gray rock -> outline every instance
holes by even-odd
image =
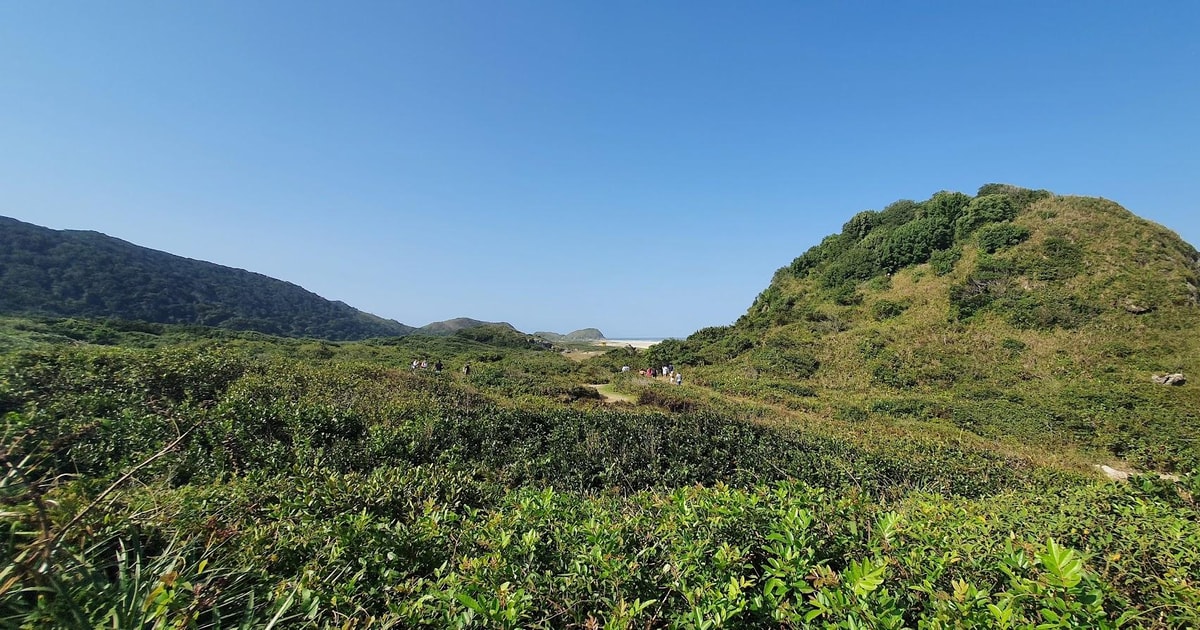
[[[1182,373],[1174,373],[1160,376],[1156,375],[1152,376],[1153,381],[1159,384],[1165,385],[1180,386],[1186,384],[1186,379]]]
[[[1095,465],[1095,468],[1099,469],[1106,477],[1113,481],[1127,481],[1130,475],[1130,473],[1126,471],[1115,469],[1106,465]]]

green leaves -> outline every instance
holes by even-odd
[[[845,583],[849,585],[854,594],[859,597],[864,597],[882,585],[887,567],[886,563],[876,564],[869,560],[851,561],[843,576]]]
[[[1038,559],[1042,566],[1048,573],[1048,580],[1051,586],[1071,588],[1077,585],[1083,577],[1083,564],[1077,553],[1073,550],[1060,547],[1052,537],[1048,542],[1045,552],[1038,555]]]

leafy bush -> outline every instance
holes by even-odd
[[[990,304],[993,309],[1005,315],[1008,321],[1019,328],[1048,330],[1055,328],[1076,328],[1084,324],[1099,313],[1099,309],[1082,301],[1074,295],[1064,295],[1049,289],[1044,289],[1038,292],[1011,292],[999,297]]]
[[[847,238],[854,240],[860,240],[882,223],[880,213],[871,210],[867,210],[854,215],[848,222],[843,225],[842,234]]]
[[[1038,201],[1055,196],[1048,190],[1032,190],[1008,184],[986,184],[978,189],[977,196],[980,197],[994,195],[1003,195],[1010,199],[1014,206],[1018,211],[1027,207]]]
[[[771,381],[767,383],[769,387],[797,397],[812,397],[817,395],[817,390],[813,387],[797,383],[789,380],[790,381]]]
[[[1069,279],[1077,275],[1082,271],[1083,251],[1081,246],[1062,237],[1049,237],[1042,243],[1039,251],[1030,259],[1024,260],[1024,269],[1032,278],[1049,281]]]
[[[896,229],[885,243],[878,255],[879,266],[884,270],[893,272],[906,266],[926,262],[934,251],[949,247],[952,243],[953,234],[950,225],[944,217],[934,215],[912,221]]]
[[[953,227],[958,219],[963,213],[972,200],[970,196],[959,192],[941,191],[936,193],[928,200],[922,203],[920,209],[917,214],[918,218],[929,218],[934,219],[947,226]]]
[[[988,224],[1006,222],[1016,217],[1017,209],[1009,196],[1001,194],[993,194],[974,198],[966,207],[963,213],[955,222],[955,239],[962,241],[977,229]]]
[[[1009,223],[986,225],[978,231],[977,240],[981,249],[990,254],[1022,243],[1030,236],[1030,232],[1027,228]]]
[[[857,291],[854,286],[848,285],[842,285],[833,291],[831,296],[834,302],[843,306],[854,306],[862,303],[863,299],[862,294]]]
[[[986,308],[998,297],[1004,295],[1011,287],[1013,278],[1017,272],[1016,266],[1009,260],[981,253],[976,262],[976,267],[964,281],[951,286],[950,291],[950,304],[957,319],[965,319]]]
[[[880,300],[871,305],[871,315],[876,321],[881,321],[899,316],[908,308],[908,304],[900,302],[896,302],[888,300]]]
[[[835,257],[843,251],[847,239],[839,233],[825,237],[818,245],[811,248],[791,262],[789,268],[794,275],[801,276],[805,274],[810,270]]]
[[[704,328],[688,337],[680,347],[680,353],[674,353],[671,346],[658,350],[664,344],[658,344],[650,349],[656,359],[649,365],[704,365],[725,363],[741,355],[755,346],[755,339],[742,329],[727,326]]]
[[[880,272],[876,253],[860,245],[848,249],[835,259],[830,262],[821,275],[822,283],[828,287],[838,287],[870,278]]]
[[[912,200],[899,200],[887,206],[880,212],[879,223],[881,227],[892,228],[898,227],[911,221],[917,218],[922,205]]]
[[[904,416],[925,417],[945,415],[945,410],[940,408],[932,402],[920,399],[880,399],[871,403],[870,411],[893,416]]]
[[[766,347],[753,351],[750,355],[750,364],[757,369],[778,376],[785,376],[797,379],[803,379],[811,377],[820,367],[820,361],[809,351],[799,348]]]
[[[943,276],[953,272],[954,267],[960,259],[962,254],[962,250],[960,246],[956,245],[950,248],[933,252],[930,256],[929,263],[937,276]]]
[[[1006,338],[1001,341],[1000,346],[1004,349],[1015,355],[1023,352],[1029,347],[1025,343],[1017,339],[1010,338]]]
[[[892,280],[890,276],[882,275],[873,278],[866,283],[864,287],[873,292],[880,292],[888,290],[892,287]]]

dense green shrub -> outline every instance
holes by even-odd
[[[873,278],[864,284],[866,289],[875,292],[880,292],[889,290],[892,286],[892,280],[890,276],[886,275],[881,275]]]
[[[1012,287],[1012,279],[1017,273],[1016,265],[1008,259],[985,254],[981,254],[977,259],[975,268],[963,282],[952,285],[950,289],[950,302],[954,315],[958,319],[966,319],[990,305],[997,297],[1005,294]]]
[[[740,318],[737,323],[742,330],[749,329],[761,330],[772,325],[783,325],[796,320],[797,315],[795,308],[799,298],[795,295],[782,291],[778,285],[772,284],[758,296],[747,313]]]
[[[1011,338],[1006,338],[1001,341],[1000,346],[1014,355],[1019,354],[1027,350],[1028,346],[1027,344],[1017,339]]]
[[[1015,326],[1028,329],[1078,328],[1099,313],[1099,309],[1082,301],[1074,295],[1065,295],[1049,289],[1036,292],[1028,291],[1014,291],[998,297],[991,302],[991,307],[998,312],[1004,314],[1007,320]]]
[[[878,253],[878,266],[886,271],[893,272],[906,266],[926,262],[934,251],[946,248],[952,244],[953,234],[950,223],[942,216],[934,215],[912,221],[896,229]]]
[[[769,387],[797,397],[812,397],[817,395],[817,390],[812,387],[789,380],[785,381],[770,381],[765,384]]]
[[[880,267],[877,260],[877,253],[861,245],[857,245],[848,249],[835,259],[830,262],[821,275],[822,284],[827,287],[839,287],[848,283],[853,283],[868,279],[880,272]]]
[[[977,240],[981,249],[990,254],[1022,243],[1030,236],[1030,232],[1027,228],[1009,223],[986,225],[978,231]]]
[[[930,256],[929,263],[937,276],[943,276],[953,272],[954,267],[960,259],[962,254],[961,246],[956,245],[950,248],[933,252]]]
[[[894,202],[885,207],[880,213],[879,220],[879,226],[887,228],[895,228],[916,219],[921,208],[921,204],[914,201],[905,199]]]
[[[988,224],[1005,222],[1014,218],[1017,213],[1017,208],[1008,195],[993,194],[974,198],[966,207],[963,213],[955,222],[955,238],[960,241],[965,239],[977,229]]]
[[[1030,258],[1023,261],[1025,273],[1038,280],[1063,280],[1071,278],[1079,274],[1083,267],[1083,251],[1080,245],[1062,237],[1049,237],[1043,241],[1038,251]]]
[[[918,218],[928,218],[935,219],[943,224],[952,228],[971,202],[972,198],[968,195],[959,192],[941,191],[936,193],[928,200],[922,203],[917,214]]]
[[[989,183],[981,186],[976,192],[976,196],[979,197],[994,195],[1003,195],[1010,196],[1026,189],[1011,184],[995,183]]]
[[[800,348],[765,347],[750,352],[750,363],[757,369],[774,375],[800,379],[811,377],[819,368],[820,362],[811,352]]]
[[[1002,315],[1012,324],[1020,328],[1032,329],[1075,328],[1084,324],[1100,312],[1098,308],[1055,286],[1043,286],[1032,292],[1013,281],[1019,269],[1013,262],[1003,258],[981,255],[977,262],[977,267],[965,281],[951,286],[950,303],[958,319],[965,319],[984,309],[989,309]]]
[[[695,352],[700,344],[689,340],[666,339],[641,353],[643,360],[639,362],[639,366],[658,368],[665,365],[684,364],[694,365],[704,363]],[[723,342],[727,339],[723,336],[713,336],[714,341]]]
[[[730,361],[753,348],[755,341],[752,337],[741,331],[734,331],[717,341],[709,344],[698,349],[696,353],[696,363],[705,364],[718,364]],[[685,360],[684,364],[691,364]]]
[[[834,234],[826,237],[817,245],[809,249],[805,253],[793,260],[789,267],[793,274],[800,276],[804,275],[810,270],[835,257],[843,251],[847,238],[839,234]]]
[[[940,408],[935,404],[929,401],[920,399],[880,399],[871,403],[870,411],[893,416],[904,416],[925,417],[945,415],[945,410]]]
[[[860,240],[882,223],[880,212],[868,210],[854,215],[848,222],[843,225],[842,234],[847,238],[854,240]]]
[[[871,305],[871,315],[875,320],[880,321],[896,317],[903,313],[908,308],[908,304],[904,303],[887,300],[880,300]]]
[[[862,303],[863,299],[862,294],[858,292],[854,286],[850,285],[841,285],[831,292],[831,296],[834,302],[842,306],[854,306]]]
[[[841,233],[827,237],[795,260],[789,268],[790,273],[800,276],[817,271],[824,287],[834,288],[851,285],[912,265],[930,261],[933,255],[952,246],[956,237],[963,239],[980,226],[993,222],[1007,220],[1016,215],[1017,206],[1009,194],[993,194],[975,200],[963,193],[940,191],[921,204],[906,199],[893,203],[880,212],[865,211],[856,215],[844,225]],[[957,258],[956,253],[937,257],[935,270],[941,275],[949,272]]]
[[[1027,207],[1038,201],[1055,196],[1048,190],[1032,190],[1008,184],[986,184],[978,189],[977,196],[980,197],[994,195],[1004,195],[1010,200],[1018,211]]]

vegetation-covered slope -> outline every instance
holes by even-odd
[[[484,326],[495,326],[515,330],[514,327],[506,322],[487,322],[463,317],[448,320],[430,323],[415,330],[414,334],[433,335],[451,335],[463,330]]]
[[[584,329],[576,330],[566,334],[542,331],[534,333],[535,335],[551,341],[598,341],[607,339],[599,329],[593,328],[586,328]]]
[[[102,317],[151,322],[213,326],[238,330],[253,330],[270,334],[331,339],[357,339],[408,334],[413,327],[362,312],[343,303],[326,300],[298,286],[259,274],[143,248],[96,232],[52,230],[0,216],[0,313],[69,317]]]
[[[289,627],[757,627],[907,627],[938,620],[967,627],[1029,626],[1060,620],[1062,627],[1102,627],[1122,618],[1133,626],[1172,627],[1197,621],[1200,593],[1188,577],[1200,570],[1200,533],[1192,480],[1103,487],[938,438],[890,451],[743,420],[707,408],[672,414],[651,407],[604,409],[571,384],[584,368],[550,351],[491,347],[463,338],[409,337],[387,341],[319,346],[293,340],[202,341],[150,350],[66,346],[13,352],[4,361],[0,382],[5,500],[0,619],[9,625],[91,627],[102,621],[119,627],[264,625],[276,618]],[[411,356],[438,357],[450,368],[442,374],[405,368]]]
[[[629,628],[1180,628],[1200,625],[1200,479],[1195,475],[1197,386],[1167,387],[1150,382],[1152,372],[1195,370],[1196,252],[1169,233],[1106,202],[989,186],[979,198],[948,194],[863,216],[782,271],[739,322],[640,351],[624,347],[576,364],[538,339],[501,326],[472,327],[449,335],[329,342],[180,327],[74,320],[0,320],[0,500],[0,624],[20,627]],[[1175,472],[1108,484],[1092,467],[1103,462]],[[620,369],[668,363],[684,371],[682,386]],[[606,381],[637,402],[605,404],[588,384]],[[410,367],[415,358],[443,362],[443,372]]]
[[[1103,461],[1115,457],[1145,468],[1173,471],[1197,466],[1200,400],[1196,386],[1164,387],[1151,382],[1152,375],[1173,372],[1200,374],[1200,266],[1196,250],[1168,230],[1138,218],[1111,201],[989,185],[975,197],[943,192],[922,203],[899,201],[881,211],[856,214],[842,229],[779,271],[743,317],[733,326],[702,330],[681,342],[667,342],[653,350],[653,360],[693,365],[693,379],[727,394],[771,401],[826,419],[885,425],[937,425],[993,438],[1066,450],[1083,449]]]

